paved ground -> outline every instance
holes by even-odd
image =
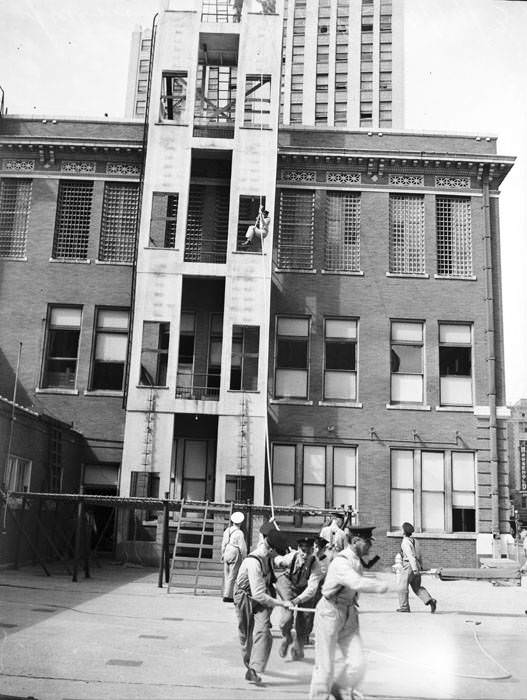
[[[45,700],[168,700],[233,700],[253,698],[273,700],[307,698],[313,662],[313,647],[306,648],[306,660],[298,662],[278,658],[276,641],[263,687],[254,687],[246,683],[238,649],[234,608],[215,597],[193,597],[157,588],[157,573],[151,569],[126,567],[108,563],[93,571],[93,578],[73,584],[67,576],[58,572],[48,579],[38,569],[0,570],[0,698],[12,697]],[[488,582],[443,582],[427,576],[424,583],[439,602],[435,616],[414,597],[411,615],[398,614],[394,590],[383,596],[365,595],[361,597],[361,626],[368,659],[368,672],[362,689],[366,698],[385,699],[526,700],[527,689],[527,585],[494,587]],[[393,585],[393,574],[379,574]]]

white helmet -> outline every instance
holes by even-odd
[[[239,524],[243,522],[245,518],[243,513],[239,511],[235,511],[237,512],[233,512],[230,519],[235,524]]]

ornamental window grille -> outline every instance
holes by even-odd
[[[389,272],[403,274],[423,274],[425,270],[425,230],[424,197],[419,195],[408,195],[390,194],[389,252]]]
[[[285,181],[294,182],[316,182],[316,171],[298,170],[293,170],[290,169],[286,170],[281,170],[281,179]]]
[[[141,172],[140,166],[135,164],[123,162],[109,162],[106,166],[106,174],[119,175],[139,176]]]
[[[326,182],[336,184],[361,184],[361,173],[340,172],[328,171],[326,174]]]
[[[2,161],[2,167],[4,170],[20,172],[30,172],[34,171],[35,167],[35,160],[21,159],[6,159]]]
[[[360,271],[360,208],[361,204],[360,193],[338,192],[327,192],[326,222],[325,261],[324,266],[327,271]]]
[[[471,185],[470,177],[459,177],[439,176],[435,176],[435,185],[437,188],[454,189],[470,189]]]
[[[62,160],[61,163],[61,172],[69,173],[82,174],[92,174],[96,172],[96,165],[95,161],[84,161],[68,160],[70,161]]]
[[[436,201],[437,264],[437,273],[440,275],[460,277],[471,277],[473,273],[472,258],[471,198],[447,197],[437,196]]]
[[[162,80],[162,85],[160,101],[160,118],[165,121],[180,121],[181,115],[185,110],[186,106],[187,90],[187,72],[181,71],[176,72],[171,72],[163,73]]]
[[[282,269],[301,269],[308,270],[313,269],[314,220],[315,191],[307,190],[282,190],[280,194],[280,204],[278,242],[278,267]]]
[[[58,200],[52,256],[55,259],[87,260],[93,191],[93,182],[69,181],[62,181],[59,186]]]
[[[134,183],[106,183],[104,190],[103,209],[99,253],[99,260],[107,262],[126,263],[133,262],[135,248],[136,228],[138,209],[138,185]]]
[[[178,193],[162,193],[154,192],[152,200],[152,209],[150,225],[149,242],[149,247],[160,248],[175,248],[177,228],[178,203],[179,197]]]
[[[389,174],[389,185],[402,186],[424,186],[424,175],[411,175]]]
[[[32,179],[0,179],[0,257],[7,258],[20,258],[25,257],[26,251],[28,220],[31,203]]]

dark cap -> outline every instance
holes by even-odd
[[[282,556],[286,554],[288,547],[288,543],[286,535],[282,532],[275,528],[271,528],[268,534],[261,533],[267,538],[268,545],[273,549],[274,549],[277,554]]]
[[[320,549],[324,548],[328,543],[328,540],[323,537],[318,536],[318,537],[315,538],[315,542]]]
[[[407,522],[404,522],[401,527],[402,527],[403,532],[407,535],[411,535],[414,531],[414,527],[411,523]]]
[[[332,514],[332,518],[336,518],[345,519],[346,515],[344,511],[337,511]]]
[[[351,537],[356,536],[361,537],[365,539],[373,539],[372,531],[377,526],[369,525],[359,525],[351,524],[347,528]]]
[[[279,529],[278,528],[274,522],[275,521],[265,521],[260,528],[260,532],[264,537],[268,536],[269,533],[273,531],[277,531]]]
[[[314,538],[310,537],[304,537],[297,540],[297,544],[300,545],[304,545],[310,547],[314,546]]]

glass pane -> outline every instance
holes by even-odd
[[[471,325],[449,324],[440,324],[439,331],[439,339],[441,343],[471,344]]]
[[[304,475],[303,479],[304,483],[318,484],[325,485],[325,447],[321,446],[306,446],[304,449]]]
[[[326,369],[341,370],[355,370],[355,341],[327,341],[325,347],[325,357]]]
[[[186,440],[185,445],[183,475],[184,479],[191,477],[193,479],[205,479],[206,474],[207,444],[203,441],[194,441]]]
[[[295,464],[295,446],[291,445],[274,445],[273,450],[273,483],[294,484]]]
[[[413,469],[413,450],[391,450],[391,470],[392,488],[403,489],[413,489],[414,484]]]
[[[326,338],[339,338],[356,339],[357,335],[357,322],[354,320],[336,320],[326,320]]]
[[[423,376],[417,375],[393,374],[391,378],[391,400],[396,403],[422,403],[423,399]]]
[[[277,344],[277,352],[276,363],[279,368],[307,368],[307,340],[292,340],[279,338]]]
[[[354,488],[344,487],[338,486],[333,489],[333,507],[339,507],[343,505],[348,506],[352,506],[355,510],[356,506],[356,492]]]
[[[433,530],[444,531],[445,527],[444,518],[444,495],[441,493],[422,493],[422,527],[424,531],[429,531]]]
[[[449,405],[472,406],[472,382],[470,377],[449,376],[440,378],[440,389],[441,405]]]
[[[453,490],[475,491],[475,473],[474,454],[466,452],[452,452],[452,486]]]
[[[333,453],[333,482],[335,486],[356,486],[356,448],[352,447],[335,447]]]
[[[439,360],[440,376],[448,376],[452,375],[459,376],[471,376],[471,347],[451,347],[439,347]]]
[[[287,318],[280,317],[278,320],[277,331],[278,335],[297,336],[307,337],[309,328],[309,319]]]
[[[318,508],[325,508],[325,486],[316,486],[304,485],[303,492],[303,504],[307,506]]]
[[[458,507],[475,508],[475,496],[474,492],[454,491],[452,495],[452,504],[454,507]]]
[[[116,362],[124,362],[126,357],[127,343],[127,335],[121,334],[97,333],[95,356],[97,360]]]
[[[110,328],[128,330],[128,318],[129,316],[128,311],[108,309],[98,309],[97,324],[98,328]]]
[[[55,358],[77,358],[80,330],[51,330],[49,334],[49,347],[48,356]]]
[[[222,314],[213,314],[211,317],[211,334],[217,334],[222,335],[223,329],[223,318]]]
[[[51,309],[50,324],[54,326],[67,326],[80,327],[81,321],[81,309],[77,308],[60,308],[56,307]]]
[[[222,340],[217,340],[219,341],[213,340],[215,341],[211,341],[210,348],[209,365],[217,365],[217,366],[221,365]]]
[[[193,313],[182,313],[181,316],[180,332],[188,332],[193,333],[195,326],[195,317]]]
[[[274,505],[279,506],[285,506],[292,505],[294,501],[294,486],[284,486],[273,484],[273,489]]]
[[[182,492],[182,497],[188,500],[193,500],[200,501],[205,500],[206,486],[205,481],[199,480],[193,480],[185,479],[183,483]]]
[[[325,372],[325,377],[324,398],[338,400],[356,400],[356,374],[353,372]]]
[[[291,398],[307,398],[307,372],[304,370],[276,370],[276,397]]]
[[[391,369],[392,373],[421,373],[423,368],[423,350],[422,346],[403,345],[392,345],[391,352]]]
[[[398,530],[403,522],[414,522],[413,497],[413,491],[399,491],[392,490],[391,495],[391,527]]]
[[[423,338],[423,323],[403,322],[392,322],[391,327],[391,335],[392,341],[415,341],[422,342]]]
[[[444,455],[440,452],[422,452],[422,490],[439,491],[444,491]]]

